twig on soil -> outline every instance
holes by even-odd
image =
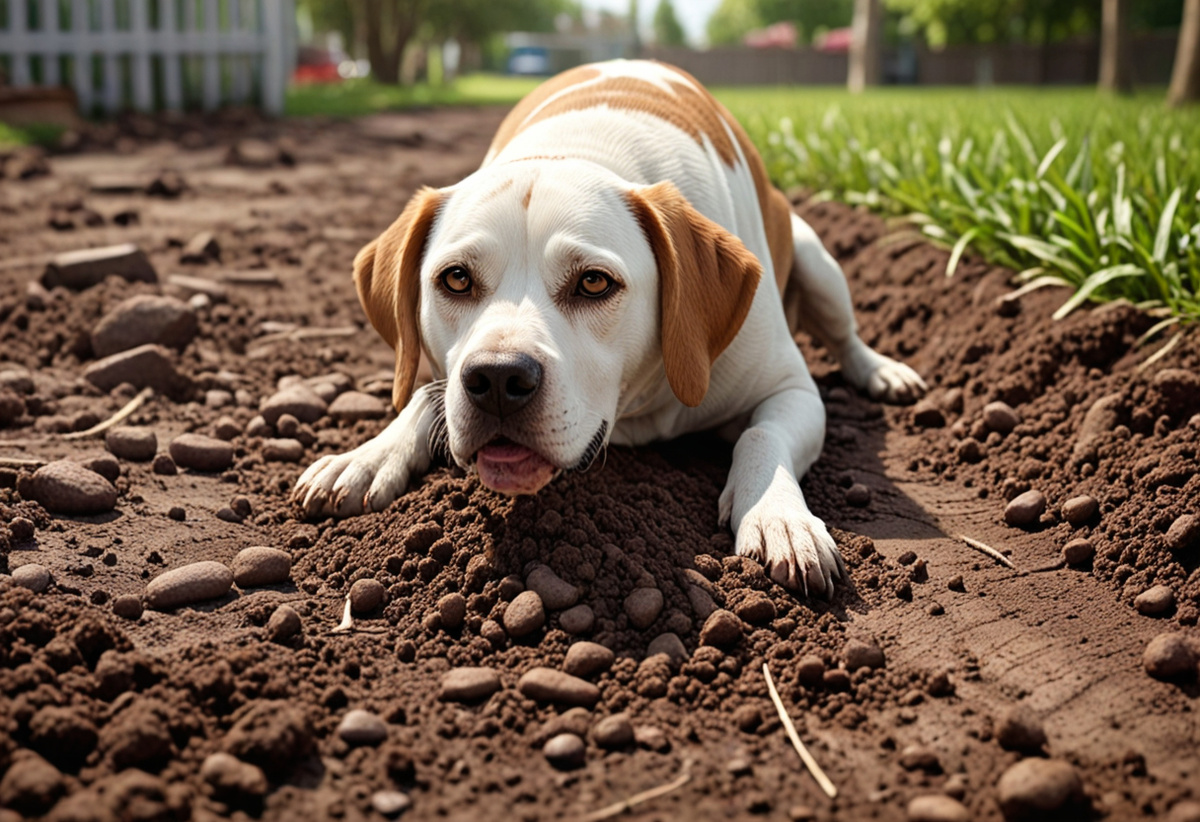
[[[362,330],[356,326],[345,326],[334,328],[300,328],[289,331],[268,334],[251,341],[250,346],[260,346],[282,341],[301,341],[305,340],[352,336]]]
[[[70,441],[87,438],[103,432],[123,421],[136,411],[146,400],[153,396],[154,390],[147,386],[124,406],[109,418],[85,430],[64,435],[62,439]]]
[[[1179,331],[1161,348],[1138,366],[1135,372],[1139,374],[1164,357],[1181,343],[1185,332]]]
[[[343,615],[341,623],[335,628],[330,631],[330,633],[344,633],[350,631],[353,625],[353,620],[351,612],[351,601],[348,594],[345,600]]]
[[[793,722],[787,712],[778,693],[766,662],[763,662],[763,672],[768,688],[770,696],[792,744],[806,767],[829,798],[836,798],[838,791],[800,739]]]
[[[585,822],[600,822],[617,816],[643,803],[674,791],[686,784],[691,779],[690,768],[690,763],[685,763],[684,772],[678,777],[670,782],[654,788],[643,791],[592,813],[584,818]]]
[[[994,559],[1001,564],[1011,569],[1016,570],[1016,566],[1005,556],[1001,552],[982,542],[960,534],[958,538],[969,546],[985,554]]]
[[[33,458],[29,459],[6,457],[0,457],[0,468],[22,469],[27,468],[36,469],[46,464],[46,460]]]

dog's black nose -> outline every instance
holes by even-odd
[[[525,406],[539,389],[542,375],[541,365],[530,355],[519,353],[479,352],[469,357],[462,370],[462,381],[468,395],[477,407],[485,413],[500,418],[511,416]]]

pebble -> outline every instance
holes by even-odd
[[[677,634],[668,632],[661,634],[651,641],[647,649],[647,657],[663,654],[669,658],[673,667],[677,667],[686,662],[688,655],[686,648]]]
[[[115,615],[128,620],[139,620],[143,613],[143,606],[140,598],[135,595],[126,594],[116,597],[113,601],[112,606],[112,610]]]
[[[1078,527],[1085,524],[1099,513],[1099,505],[1096,499],[1089,495],[1080,495],[1067,500],[1062,507],[1062,513],[1067,522],[1073,526]]]
[[[11,391],[0,389],[0,427],[9,425],[24,415],[27,409],[24,401]]]
[[[1124,400],[1121,394],[1110,394],[1097,399],[1088,410],[1080,427],[1073,447],[1072,458],[1075,463],[1095,460],[1097,444],[1118,425]]]
[[[221,563],[213,561],[201,561],[170,570],[151,580],[145,590],[145,602],[151,608],[164,611],[201,601],[222,597],[230,591],[233,583],[233,575],[230,569]]]
[[[541,597],[544,607],[551,610],[562,610],[576,605],[579,597],[579,591],[577,587],[563,580],[547,566],[539,565],[530,572],[525,581],[526,588],[537,593]]]
[[[501,689],[501,679],[495,670],[485,667],[459,667],[447,671],[442,677],[439,696],[441,700],[460,702],[474,702],[487,698]]]
[[[508,635],[514,638],[520,638],[531,634],[542,628],[545,622],[545,612],[542,600],[536,591],[524,591],[516,596],[508,605],[503,614],[503,625]]]
[[[1173,590],[1169,587],[1164,585],[1157,585],[1139,594],[1134,601],[1134,606],[1139,613],[1148,616],[1157,616],[1167,614],[1175,605],[1175,598]]]
[[[1165,822],[1200,822],[1200,801],[1186,800],[1182,800],[1173,805],[1166,817]]]
[[[846,670],[852,672],[861,668],[881,668],[885,666],[885,657],[883,651],[877,644],[856,639],[850,639],[843,650],[842,657]]]
[[[304,446],[298,439],[284,438],[277,439],[267,439],[263,442],[262,449],[263,459],[269,462],[283,462],[294,463],[300,461],[304,454]]]
[[[586,677],[606,671],[616,659],[613,651],[601,644],[587,641],[573,643],[568,649],[563,665],[563,669],[566,673],[580,677]]]
[[[82,290],[98,284],[112,274],[128,281],[154,283],[158,281],[157,273],[145,253],[135,244],[128,243],[96,248],[91,248],[58,254],[48,263],[41,277],[41,284],[50,290],[60,285],[73,290]]]
[[[941,765],[937,753],[929,747],[913,744],[905,747],[901,753],[899,760],[901,767],[909,771],[921,770],[927,773],[937,773],[941,771]]]
[[[591,735],[594,742],[600,747],[611,750],[628,746],[634,742],[634,732],[633,727],[627,714],[622,712],[602,719],[592,728]]]
[[[219,752],[209,755],[203,762],[200,771],[201,776],[214,790],[218,796],[264,796],[269,790],[268,782],[262,770],[254,765],[240,760],[228,753]]]
[[[860,483],[854,483],[844,492],[844,499],[847,504],[857,507],[865,507],[869,505],[872,497],[872,493],[869,487]]]
[[[13,569],[11,575],[14,583],[35,593],[43,593],[51,583],[51,575],[48,569],[38,563],[29,563]]]
[[[567,634],[578,635],[590,633],[594,626],[595,616],[591,607],[582,603],[559,614],[559,625]]]
[[[247,423],[244,434],[248,437],[263,437],[269,435],[271,427],[261,415],[256,415]]]
[[[101,475],[110,482],[115,483],[120,474],[121,469],[120,464],[115,456],[108,454],[104,454],[99,456],[91,458],[81,462],[80,465],[88,470]]]
[[[971,818],[969,811],[962,803],[948,796],[937,794],[914,797],[909,803],[906,810],[907,822],[970,822]]]
[[[445,595],[438,600],[437,607],[443,629],[451,631],[457,631],[462,627],[466,613],[466,600],[461,593],[454,592]]]
[[[798,681],[802,684],[809,687],[816,687],[823,683],[826,667],[824,662],[820,657],[813,655],[808,655],[801,658],[797,664],[795,670]]]
[[[186,433],[175,438],[169,445],[170,456],[178,466],[205,472],[213,472],[224,471],[232,466],[234,458],[234,447],[228,442],[200,434]]]
[[[231,563],[235,583],[242,588],[276,585],[284,582],[289,578],[291,567],[291,558],[289,554],[279,549],[263,546],[251,546],[240,551]]]
[[[108,449],[113,455],[120,459],[142,462],[152,460],[157,452],[157,438],[155,433],[152,429],[132,426],[119,426],[108,430],[105,436],[105,442]]]
[[[290,414],[300,422],[309,423],[315,422],[326,414],[328,407],[324,400],[306,385],[300,383],[284,388],[262,402],[259,409],[261,415],[268,424],[274,425],[283,414]]]
[[[1143,655],[1143,665],[1148,674],[1157,679],[1189,678],[1195,675],[1197,662],[1196,653],[1181,633],[1169,632],[1158,635],[1148,643]]]
[[[743,634],[743,624],[730,610],[718,609],[707,618],[700,632],[700,640],[702,645],[718,647],[727,647],[739,642]]]
[[[381,790],[373,793],[371,797],[371,806],[378,813],[387,818],[393,818],[398,816],[408,809],[412,803],[408,794],[395,790]]]
[[[342,740],[351,745],[358,745],[375,746],[386,740],[388,733],[386,723],[377,715],[369,711],[361,709],[355,709],[348,712],[342,719],[337,728],[337,734]]]
[[[974,463],[980,462],[984,456],[984,452],[982,444],[976,439],[968,437],[962,440],[957,447],[957,457],[961,462]]]
[[[138,389],[149,387],[160,393],[171,393],[186,381],[175,370],[169,349],[153,344],[146,344],[102,358],[89,365],[84,371],[83,378],[103,391],[110,392],[118,386],[127,383]]]
[[[6,389],[18,394],[32,394],[35,390],[35,384],[28,369],[17,367],[0,370],[0,389]]]
[[[67,460],[59,460],[40,467],[34,473],[32,479],[32,494],[35,500],[52,513],[89,515],[111,511],[116,505],[117,491],[109,480],[97,473],[89,470],[78,464]]]
[[[1034,758],[1026,758],[1008,768],[1002,775],[997,784],[998,801],[1005,818],[1011,822],[1019,820],[1048,819],[1057,812],[1065,810],[1083,799],[1083,786],[1079,774],[1073,766],[1061,760]]]
[[[998,401],[986,404],[983,413],[983,420],[985,425],[989,430],[1004,434],[1008,434],[1016,427],[1020,420],[1016,411],[1006,403]]]
[[[1080,538],[1069,541],[1063,548],[1062,553],[1063,559],[1070,565],[1082,565],[1093,558],[1095,550],[1089,539]]]
[[[371,395],[355,391],[348,391],[335,398],[328,407],[327,413],[335,420],[349,422],[380,419],[386,416],[388,411],[388,406],[380,399]]]
[[[359,614],[366,614],[374,611],[382,605],[386,596],[385,588],[378,580],[371,578],[366,578],[355,581],[350,589],[349,594],[352,611]]]
[[[518,689],[525,697],[541,702],[547,702],[592,708],[599,699],[600,693],[596,685],[561,671],[543,667],[536,667],[527,672],[518,680]]]
[[[666,753],[670,748],[670,743],[663,731],[656,726],[641,725],[634,728],[634,737],[636,744],[640,747],[660,753]]]
[[[1005,749],[1032,755],[1040,752],[1047,743],[1047,737],[1041,720],[1035,712],[1023,705],[1013,705],[1002,714],[996,724],[995,735],[998,742]]]
[[[1166,544],[1171,551],[1179,551],[1189,547],[1200,539],[1200,517],[1192,514],[1185,514],[1175,519],[1168,529],[1166,536]]]
[[[226,416],[221,416],[215,423],[213,429],[213,433],[216,438],[227,441],[233,440],[241,433],[242,429],[232,417]]]
[[[302,621],[297,611],[289,605],[283,604],[276,608],[269,619],[266,628],[267,637],[271,642],[281,643],[285,642],[300,632],[302,628]]]
[[[212,231],[202,231],[191,238],[184,246],[181,252],[180,261],[184,263],[191,263],[202,264],[212,260],[217,260],[220,256],[220,246]]]
[[[132,297],[122,302],[101,318],[91,332],[91,346],[96,357],[104,357],[144,345],[155,344],[181,350],[193,340],[198,330],[197,316],[184,301],[171,297],[145,294]]]
[[[662,592],[656,588],[638,588],[629,594],[624,600],[624,609],[632,625],[640,630],[650,627],[660,615],[663,607],[664,601]]]
[[[1004,514],[1005,523],[1013,527],[1023,527],[1036,524],[1046,508],[1046,498],[1041,491],[1034,489],[1020,494],[1007,504]]]
[[[552,765],[563,770],[578,768],[584,764],[586,757],[586,748],[583,740],[577,735],[570,733],[561,733],[548,740],[543,747],[543,754]]]
[[[913,408],[913,420],[916,425],[923,428],[940,428],[944,426],[946,421],[942,410],[934,400],[927,398],[917,403]]]
[[[174,459],[168,454],[158,454],[155,458],[152,464],[152,472],[157,475],[169,476],[173,476],[178,473],[178,469]]]
[[[19,542],[24,542],[30,540],[34,537],[36,530],[35,523],[31,520],[25,517],[14,517],[8,524],[10,533],[14,541]]]

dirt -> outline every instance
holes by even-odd
[[[577,818],[685,776],[685,784],[626,813],[638,818],[904,819],[911,798],[945,791],[961,798],[973,819],[1001,819],[996,782],[1023,755],[997,743],[1000,718],[1019,705],[1045,728],[1044,755],[1073,764],[1084,782],[1079,818],[1150,819],[1199,794],[1195,675],[1163,683],[1144,673],[1141,653],[1156,634],[1179,630],[1194,643],[1200,614],[1200,545],[1169,548],[1167,531],[1182,514],[1199,514],[1200,346],[1193,334],[1152,362],[1173,332],[1137,344],[1157,318],[1120,305],[1049,319],[1066,294],[1050,288],[1004,302],[1011,273],[969,257],[946,279],[947,253],[841,204],[800,201],[798,208],[846,268],[867,342],[914,365],[931,385],[931,402],[919,407],[883,407],[849,390],[824,352],[800,338],[830,412],[825,453],[802,484],[813,510],[832,527],[851,577],[832,602],[804,601],[768,581],[756,563],[731,556],[732,538],[716,516],[731,449],[708,434],[642,449],[613,448],[589,472],[562,477],[536,498],[502,499],[459,470],[440,466],[385,512],[341,521],[302,521],[286,496],[305,464],[364,442],[388,421],[316,419],[285,432],[304,446],[300,463],[265,461],[265,443],[280,433],[251,421],[282,378],[326,376],[387,399],[392,355],[365,322],[348,275],[353,253],[393,220],[417,184],[448,185],[474,169],[504,111],[447,109],[350,121],[132,121],[96,129],[45,162],[49,173],[3,184],[0,198],[0,369],[27,368],[35,385],[0,429],[0,574],[37,562],[54,578],[44,594],[0,584],[0,799],[22,815],[55,819],[379,819],[384,812],[418,818]],[[184,379],[170,396],[155,395],[122,423],[156,431],[158,462],[119,461],[116,510],[95,516],[56,516],[24,497],[37,463],[104,456],[104,436],[66,439],[117,412],[137,391],[123,385],[105,394],[80,378],[93,359],[89,332],[123,298],[172,291],[169,285],[108,280],[83,292],[29,290],[53,253],[125,242],[141,245],[159,273],[221,278],[227,299],[198,307],[198,334],[173,360]],[[291,581],[165,612],[136,608],[150,578],[195,561],[230,563],[242,548],[259,545],[290,553]],[[523,696],[517,682],[532,667],[562,668],[568,647],[581,637],[609,647],[616,660],[594,675],[600,698],[582,715]],[[548,607],[544,626],[516,640],[504,633],[504,612],[535,567],[547,565],[595,615],[593,627],[576,638],[579,613]],[[583,766],[559,771],[540,752],[552,731],[587,729],[623,712],[639,734],[610,751],[589,737]],[[167,469],[162,457],[178,434],[233,434],[234,467],[219,473]],[[761,675],[766,662],[802,738],[840,792],[828,800],[791,748]],[[439,700],[443,673],[467,665],[497,670],[501,690],[476,703]],[[382,582],[386,602],[339,631],[350,586],[363,578]],[[344,715],[361,707],[385,721],[384,742],[350,745],[337,732]],[[1031,488],[1046,495],[1046,512],[1024,529],[1005,525],[1005,503]],[[1175,604],[1156,618],[1137,613],[1133,598],[1158,584],[1172,588]],[[1010,404],[1019,422],[1007,435],[986,430],[983,406],[996,400]],[[1078,528],[1067,523],[1062,504],[1083,493],[1096,498],[1098,511]],[[668,632],[681,638],[686,659],[646,655],[651,642]],[[184,245],[211,230],[219,253],[183,263]],[[1095,558],[1069,567],[1060,558],[1064,544],[1088,539]],[[301,618],[299,633],[278,632],[285,603]],[[962,535],[998,549],[1011,568],[967,545]],[[1084,417],[1101,397],[1109,413]],[[710,609],[728,609],[704,632]]]

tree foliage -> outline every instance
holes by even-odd
[[[747,33],[763,26],[763,21],[758,12],[756,0],[723,0],[706,23],[706,32],[709,43],[715,46],[741,44],[743,38]]]
[[[758,15],[764,24],[788,21],[796,25],[797,31],[802,41],[811,42],[815,36],[824,30],[846,27],[851,24],[854,6],[853,0],[754,0]]]
[[[653,23],[656,43],[661,46],[681,46],[686,44],[685,32],[676,15],[674,7],[670,0],[660,0],[654,14]]]

